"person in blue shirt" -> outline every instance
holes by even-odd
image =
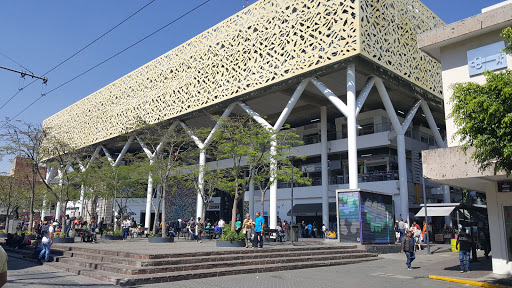
[[[214,239],[219,238],[220,238],[221,230],[221,228],[216,224],[214,228],[214,237],[213,237]]]
[[[265,226],[265,221],[264,217],[260,216],[260,212],[259,211],[256,213],[256,217],[254,227],[254,241],[253,248],[263,248],[263,230]],[[258,247],[258,243],[259,241],[259,245]]]
[[[308,238],[311,238],[312,236],[313,226],[310,224],[307,225],[308,233]]]

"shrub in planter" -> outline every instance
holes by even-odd
[[[74,243],[74,237],[66,237],[65,233],[63,232],[57,232],[54,234],[53,241],[55,243]]]
[[[244,247],[245,245],[245,236],[242,232],[238,233],[235,231],[231,231],[228,225],[227,224],[228,228],[224,227],[223,231],[223,235],[217,240],[216,245],[218,247]]]
[[[173,243],[174,241],[174,237],[161,237],[161,235],[155,235],[152,234],[148,235],[148,242],[151,243]]]
[[[121,230],[109,230],[111,231],[107,231],[103,234],[102,239],[107,240],[119,240],[123,239],[122,232]]]

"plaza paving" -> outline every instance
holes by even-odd
[[[413,285],[417,287],[466,287],[468,285],[429,279],[428,275],[434,275],[499,283],[508,285],[512,285],[512,279],[499,279],[503,276],[491,274],[491,261],[481,257],[479,263],[472,264],[472,272],[463,274],[459,273],[458,254],[449,252],[439,252],[428,256],[424,250],[417,253],[417,259],[413,264],[414,269],[410,271],[405,269],[405,256],[399,253],[379,255],[380,260],[358,264],[255,274],[249,274],[190,280],[168,283],[148,284],[143,287],[204,287],[397,287]],[[115,287],[104,282],[60,271],[45,265],[39,266],[33,261],[16,258],[14,253],[10,253],[8,283],[5,287]],[[135,253],[178,253],[212,251],[217,251],[221,249],[244,249],[242,248],[216,248],[214,241],[204,241],[200,243],[180,241],[170,244],[149,244],[146,239],[137,239],[128,242],[114,241],[106,241],[97,244],[85,243],[77,243],[71,245],[95,249],[121,251],[129,251]],[[446,251],[447,246],[438,246],[432,250]],[[265,249],[274,249],[279,246],[266,245]]]

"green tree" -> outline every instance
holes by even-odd
[[[282,130],[278,131],[275,138],[276,142],[276,154],[271,158],[270,151],[270,142],[266,142],[268,146],[263,146],[262,149],[263,157],[259,158],[259,161],[252,163],[253,167],[253,181],[260,191],[261,195],[261,216],[264,212],[264,202],[266,193],[272,184],[276,181],[291,183],[293,178],[294,184],[305,185],[311,185],[312,181],[310,178],[304,176],[300,169],[295,167],[292,168],[292,163],[290,160],[293,147],[302,145],[304,143],[299,140],[299,136],[288,129],[290,127],[285,125]],[[270,177],[271,173],[270,169],[271,159],[274,159],[278,164],[278,168],[276,171],[276,176],[272,181]],[[298,157],[302,159],[305,157]]]
[[[494,73],[489,71],[485,72],[486,83],[481,85],[476,83],[458,83],[453,86],[454,92],[451,98],[453,109],[450,115],[459,129],[455,134],[461,141],[463,150],[467,151],[472,146],[475,150],[471,157],[478,164],[481,171],[494,167],[494,172],[503,171],[510,175],[512,167],[512,70],[506,70],[501,72]],[[512,29],[507,27],[502,33],[506,43],[505,51],[511,52]]]
[[[505,44],[504,52],[511,53],[512,53],[512,27],[507,27],[502,31],[501,36],[504,38]]]
[[[61,204],[56,206],[56,214],[58,218],[56,220],[62,223],[62,228],[66,230],[66,222],[59,218],[65,215],[66,209],[68,202],[78,200],[80,196],[80,188],[79,186],[80,178],[78,162],[84,154],[85,150],[80,150],[76,149],[57,138],[52,133],[50,128],[46,128],[43,132],[44,139],[38,151],[44,160],[45,158],[46,169],[53,169],[59,172],[56,179],[49,181],[40,168],[38,172],[39,177],[47,189],[48,195],[54,198],[56,202]]]
[[[123,158],[126,164],[115,166],[113,160],[107,157],[101,157],[92,163],[86,171],[80,173],[80,183],[83,183],[87,188],[86,198],[96,203],[98,198],[107,199],[112,200],[112,205],[113,213],[111,221],[114,223],[114,219],[115,211],[118,211],[121,217],[126,216],[126,208],[128,200],[132,198],[138,198],[146,196],[144,189],[147,179],[147,160],[141,155],[134,155],[127,153]],[[91,217],[97,217],[94,213],[95,207],[89,212]],[[118,228],[120,222],[116,222],[116,228]]]
[[[38,180],[40,179],[44,181],[41,176],[41,171],[44,164],[40,149],[43,141],[43,133],[42,128],[39,124],[34,124],[21,121],[17,121],[13,122],[8,119],[6,119],[0,138],[3,141],[4,145],[0,147],[0,155],[11,157],[12,159],[19,158],[29,166],[24,173],[24,178],[30,185],[28,192],[30,203],[27,210],[29,211],[29,232],[32,231],[34,220],[34,204],[36,193]]]
[[[220,120],[220,129],[215,133],[214,140],[214,145],[217,159],[230,159],[230,166],[218,172],[224,173],[223,178],[228,179],[220,185],[221,190],[228,191],[234,196],[232,209],[231,230],[235,230],[236,218],[238,203],[241,198],[242,193],[247,190],[249,184],[254,175],[254,169],[261,166],[261,163],[268,161],[269,153],[269,148],[275,131],[265,128],[248,116],[232,116]]]
[[[186,174],[191,172],[184,168],[189,160],[190,151],[196,148],[184,130],[178,127],[173,132],[168,135],[162,143],[163,147],[161,151],[154,156],[151,168],[153,180],[157,185],[158,192],[161,203],[161,211],[162,237],[166,237],[167,226],[166,215],[166,203],[167,193],[175,194],[177,190],[182,189],[185,185]],[[155,210],[158,216],[159,204]],[[155,233],[156,225],[153,226],[153,233]],[[155,217],[155,224],[157,217]]]
[[[27,207],[30,205],[26,205],[30,202],[30,199],[24,191],[26,191],[28,187],[24,187],[26,183],[22,179],[18,179],[13,175],[2,175],[0,178],[0,202],[5,209],[6,221],[6,231],[7,229],[11,213],[24,206]]]

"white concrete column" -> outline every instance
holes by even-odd
[[[46,214],[47,208],[47,204],[46,193],[43,198],[43,205],[41,213],[41,221],[47,216]],[[46,176],[46,182],[49,183],[51,175],[53,171],[53,168],[51,167],[47,167]],[[5,224],[8,225],[8,223]]]
[[[46,194],[43,199],[43,207],[41,213],[41,220],[42,220],[47,216],[46,213],[47,205]]]
[[[347,120],[348,150],[349,172],[349,189],[358,189],[358,175],[357,144],[357,131],[356,108],[356,96],[355,73],[355,65],[351,63],[347,65]]]
[[[409,222],[409,207],[408,190],[407,171],[406,160],[405,137],[403,133],[399,133],[401,134],[397,134],[397,143],[398,169],[400,188],[400,199],[401,213],[402,217],[405,221]]]
[[[62,213],[62,204],[60,200],[57,202],[55,216],[55,220],[60,223],[60,216]],[[58,171],[59,182],[59,186],[62,187],[63,185],[63,177],[64,171],[63,173],[62,168],[59,168]],[[65,215],[65,211],[66,207],[64,207],[64,213]]]
[[[144,227],[149,229],[146,230],[149,231],[151,219],[151,207],[153,195],[153,184],[152,173],[150,172],[148,176],[147,196],[146,201],[146,205],[145,221]],[[152,165],[154,160],[150,160],[150,165]]]
[[[253,220],[255,216],[255,208],[254,210],[255,205],[254,200],[255,202],[254,193],[254,182],[252,178],[249,184],[248,200],[249,202],[249,213],[251,216]],[[245,219],[245,215],[241,215],[244,217]],[[251,168],[251,172],[252,174],[252,170]]]
[[[270,187],[269,194],[269,225],[270,229],[275,229],[277,225],[277,182],[276,178],[277,170],[277,162],[275,158],[277,153],[276,149],[277,143],[275,134],[272,138],[270,150],[270,180],[272,183]]]
[[[329,210],[328,187],[329,183],[328,178],[329,174],[328,165],[328,152],[327,129],[327,109],[324,105],[320,108],[321,110],[321,158],[322,180],[322,224],[326,225],[326,227],[330,227],[329,224]]]
[[[200,153],[199,164],[198,186],[201,193],[197,193],[196,216],[196,220],[198,217],[202,217],[203,209],[204,211],[204,205],[202,196],[204,193],[204,177],[206,161],[206,152],[203,148]],[[202,219],[203,221],[206,219]]]
[[[59,221],[59,218],[61,217],[59,217],[61,213],[61,203],[62,202],[58,201],[56,206],[55,215],[55,221]]]
[[[84,199],[85,191],[85,187],[82,183],[80,191],[80,198],[79,203],[80,201],[79,211],[79,215],[81,216],[83,215],[84,207]]]

